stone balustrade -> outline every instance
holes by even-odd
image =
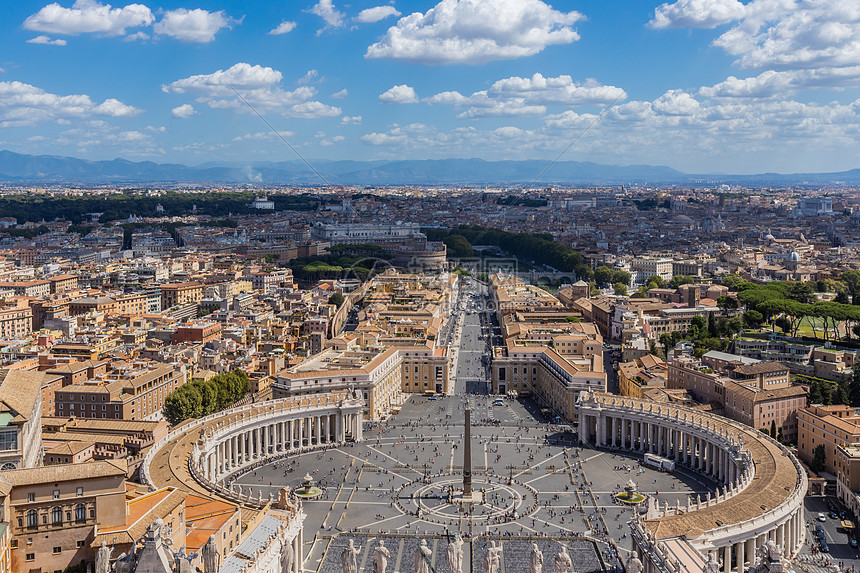
[[[584,391],[577,402],[580,441],[602,448],[612,448],[639,454],[651,453],[708,476],[720,484],[715,494],[670,507],[667,503],[661,508],[651,499],[644,519],[636,515],[632,525],[635,546],[648,572],[670,573],[699,570],[709,553],[722,563],[723,573],[744,572],[746,561],[753,562],[757,550],[770,540],[777,544],[785,557],[794,556],[803,544],[805,533],[802,508],[808,483],[806,474],[797,459],[783,446],[760,432],[722,417],[677,406]],[[687,547],[678,553],[669,549],[679,542]]]

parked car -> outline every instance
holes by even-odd
[[[827,520],[827,516],[823,513],[818,513],[817,516],[818,521],[822,522],[826,522]]]

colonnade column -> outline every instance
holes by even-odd
[[[737,567],[736,569],[738,573],[745,573],[744,562],[745,564],[745,548],[746,542],[742,541],[736,544],[736,563]]]

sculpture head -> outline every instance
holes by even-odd
[[[350,549],[354,548],[354,540],[350,538],[348,544]]]
[[[378,545],[380,547],[384,547],[384,543],[382,539],[380,539]]]
[[[427,542],[426,539],[422,539],[419,544],[421,547],[425,547],[427,546]]]

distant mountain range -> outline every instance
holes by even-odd
[[[316,161],[312,164],[326,182],[335,185],[474,185],[489,184],[522,185],[533,183],[538,187],[553,184],[624,184],[639,183],[692,185],[725,183],[748,184],[860,184],[860,169],[834,173],[801,173],[789,174],[769,173],[754,175],[705,175],[687,174],[665,166],[639,165],[616,166],[587,162],[561,161],[554,164],[538,182],[533,181],[548,165],[548,161],[536,160],[508,161],[486,161],[479,159],[444,159],[438,160],[364,161]],[[195,167],[178,164],[161,164],[148,161],[134,162],[122,159],[107,161],[92,161],[62,156],[28,155],[0,150],[0,181],[8,183],[136,184],[141,183],[197,183],[319,185],[325,182],[301,161],[246,163],[211,162]]]

